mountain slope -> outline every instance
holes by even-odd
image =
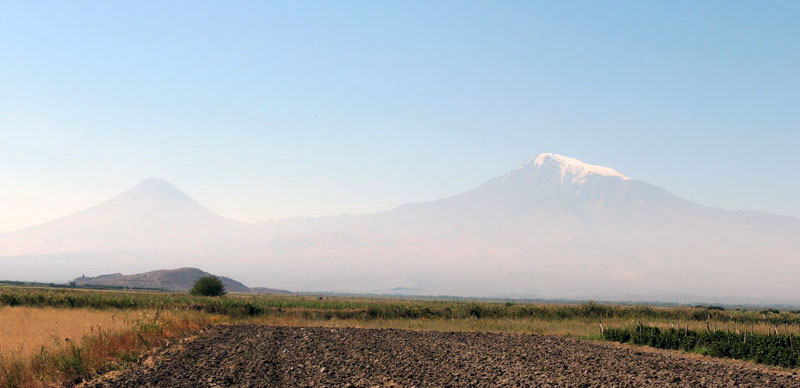
[[[682,300],[721,298],[729,301],[796,300],[800,286],[792,279],[800,270],[796,254],[800,249],[796,236],[800,234],[800,221],[789,217],[719,210],[686,201],[657,186],[629,178],[610,168],[601,168],[551,154],[542,154],[525,164],[466,193],[434,201],[406,205],[390,211],[364,216],[320,232],[313,238],[301,231],[272,243],[278,247],[271,256],[281,261],[281,269],[302,283],[303,266],[329,270],[336,276],[319,277],[316,282],[338,290],[385,291],[391,285],[413,293],[627,299]],[[335,270],[348,267],[347,275]]]

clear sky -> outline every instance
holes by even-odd
[[[614,168],[628,176],[668,188],[680,196],[708,205],[800,216],[800,2],[672,1],[582,2],[443,2],[95,1],[3,1],[0,13],[0,233],[65,215],[105,200],[152,175],[166,179],[220,214],[247,221],[380,210],[408,202],[432,199],[465,191],[524,162],[541,152],[554,152]]]

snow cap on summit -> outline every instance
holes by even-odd
[[[630,180],[630,178],[623,175],[617,171],[609,167],[594,165],[583,162],[577,159],[563,156],[558,154],[550,153],[541,153],[527,164],[531,164],[535,167],[540,167],[547,164],[555,164],[560,170],[562,181],[569,176],[574,183],[583,183],[588,175],[592,174],[596,175],[619,178],[623,180]]]

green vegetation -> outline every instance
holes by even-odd
[[[725,309],[724,307],[715,305],[696,305],[695,308],[711,310],[724,311]]]
[[[121,309],[151,309],[161,306],[165,308],[194,310],[234,317],[248,317],[292,312],[302,314],[307,318],[334,319],[462,319],[466,318],[485,319],[532,319],[554,321],[577,318],[592,319],[596,321],[616,319],[657,321],[667,323],[680,321],[699,322],[713,321],[726,323],[776,325],[800,325],[800,313],[794,312],[771,313],[743,310],[719,310],[707,308],[679,307],[655,307],[644,305],[613,305],[590,302],[579,304],[538,304],[519,302],[511,303],[507,302],[393,298],[344,297],[300,295],[227,295],[223,298],[194,295],[182,293],[132,291],[35,288],[9,287],[0,289],[0,305],[19,306],[76,308],[81,307],[100,309],[112,308]]]
[[[771,335],[751,333],[747,332],[741,333],[727,331],[699,331],[673,328],[663,329],[656,327],[638,325],[640,326],[616,329],[612,328],[606,329],[603,334],[603,338],[607,340],[649,346],[657,348],[690,351],[712,356],[750,360],[758,363],[793,368],[800,365],[800,345],[793,334],[783,335],[779,334]]]
[[[23,281],[0,280],[0,286],[32,287],[63,288],[75,288],[101,290],[135,290],[158,291],[165,291],[167,290],[156,288],[146,288],[117,286],[103,285],[97,285],[85,284],[77,286],[75,282],[70,282],[66,284],[60,283],[27,282]]]
[[[199,279],[194,283],[193,287],[190,292],[192,295],[209,296],[213,297],[222,296],[226,294],[225,288],[221,280],[215,276],[206,276]]]

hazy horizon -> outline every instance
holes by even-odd
[[[0,17],[0,275],[17,279],[68,279],[82,273],[124,273],[189,266],[230,276],[245,283],[283,289],[380,293],[400,289],[422,295],[511,295],[546,298],[638,298],[667,301],[694,295],[729,301],[799,301],[800,245],[800,108],[800,45],[799,2],[651,3],[624,1],[611,3],[461,2],[202,2],[22,2],[7,4]]]
[[[80,274],[131,273],[178,267],[197,267],[254,285],[293,290],[350,293],[392,293],[399,289],[408,294],[495,297],[590,299],[683,302],[703,300],[728,303],[800,303],[794,278],[798,265],[800,219],[749,212],[729,212],[690,202],[662,188],[627,176],[609,166],[599,166],[557,154],[544,153],[467,191],[431,201],[411,203],[389,210],[357,216],[288,219],[280,222],[244,223],[224,218],[165,180],[150,178],[109,200],[68,217],[17,232],[0,235],[0,254],[4,274],[23,280],[66,281]]]

